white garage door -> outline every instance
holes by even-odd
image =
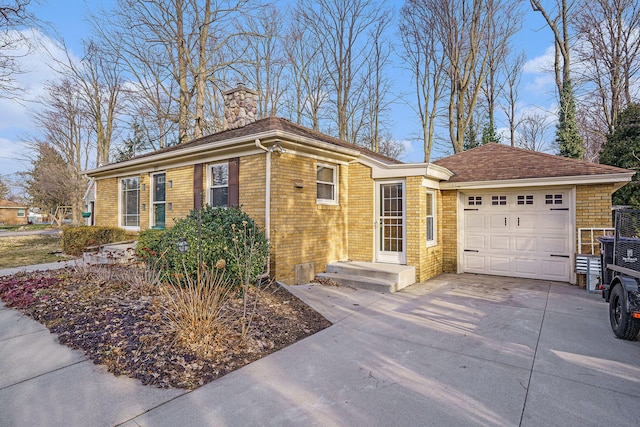
[[[532,191],[504,192],[499,190],[480,194],[463,194],[464,200],[463,240],[462,266],[464,272],[565,281],[569,281],[571,268],[570,264],[572,219],[570,208],[569,191]]]

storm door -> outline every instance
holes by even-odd
[[[405,227],[405,190],[403,181],[377,183],[376,200],[376,261],[381,262],[402,264],[406,264],[405,245],[406,236]]]

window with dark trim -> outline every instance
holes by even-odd
[[[210,178],[211,180],[209,204],[213,207],[225,207],[229,206],[229,167],[228,162],[213,164],[210,168]]]

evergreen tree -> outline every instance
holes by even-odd
[[[493,142],[497,143],[501,143],[501,136],[497,134],[497,130],[493,121],[489,120],[483,128],[482,137],[482,145]]]
[[[464,140],[463,150],[466,151],[473,148],[477,147],[481,144],[478,140],[478,131],[477,126],[475,120],[470,120],[468,127],[465,131]]]
[[[602,149],[600,156],[600,163],[635,170],[640,169],[640,104],[630,104],[618,117],[614,131],[607,136],[607,140]],[[631,182],[614,193],[613,200],[613,205],[630,205],[636,207],[640,207],[640,188],[638,175],[636,173],[633,177]]]
[[[556,134],[556,139],[559,149],[559,155],[562,156],[577,159],[582,159],[584,155],[584,147],[582,138],[579,133],[576,118],[576,106],[571,83],[568,80],[563,86],[560,100],[559,121]]]

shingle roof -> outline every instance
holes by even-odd
[[[293,123],[289,120],[277,117],[268,117],[256,121],[240,128],[218,132],[207,136],[137,156],[134,159],[149,157],[160,153],[173,152],[179,153],[179,151],[188,148],[195,147],[215,142],[247,137],[270,131],[278,131],[287,132],[299,136],[314,139],[323,142],[346,148],[353,149],[387,163],[397,164],[402,162],[372,151],[364,147],[348,143],[339,139],[311,129]]]
[[[448,182],[470,182],[524,179],[616,174],[634,172],[629,170],[616,167],[567,158],[509,146],[503,144],[491,143],[435,161],[434,164],[445,167],[455,174]]]
[[[6,200],[0,200],[0,208],[27,208],[23,205],[12,201]]]

